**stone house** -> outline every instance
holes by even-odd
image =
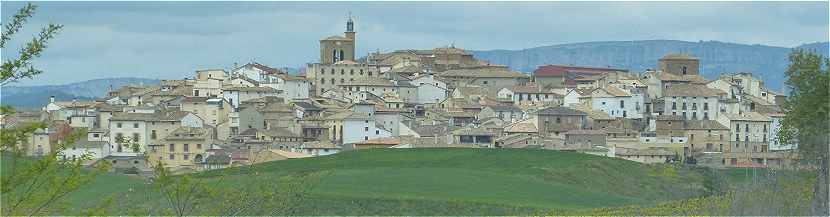
[[[532,115],[536,118],[540,136],[545,137],[557,137],[561,138],[563,137],[562,133],[573,130],[584,129],[588,126],[586,121],[587,113],[577,110],[565,107],[547,107],[547,108],[537,111]]]

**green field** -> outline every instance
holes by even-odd
[[[401,215],[464,215],[489,214],[494,215],[547,213],[553,210],[580,210],[603,207],[614,207],[636,205],[648,205],[703,195],[703,176],[694,171],[665,166],[654,166],[623,160],[576,153],[540,150],[500,149],[379,149],[373,150],[346,152],[330,156],[272,162],[250,167],[200,173],[196,176],[214,183],[215,188],[233,188],[249,185],[254,175],[260,180],[276,180],[281,177],[308,173],[321,174],[314,183],[308,200],[297,206],[298,214],[313,215],[355,215],[378,214]],[[127,214],[125,210],[139,210],[164,204],[157,194],[146,190],[151,188],[142,179],[110,174],[100,177],[87,187],[69,196],[68,201],[74,209],[96,205],[104,198],[113,197],[120,201],[112,211],[116,214]]]

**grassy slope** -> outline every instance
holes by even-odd
[[[317,215],[352,215],[383,214],[400,215],[519,214],[544,213],[552,209],[568,210],[631,205],[649,205],[699,194],[702,177],[694,172],[664,167],[643,165],[635,162],[575,153],[539,150],[443,149],[383,149],[343,153],[324,157],[270,162],[254,167],[260,177],[273,178],[307,172],[325,172],[309,199],[300,210],[300,214]],[[161,199],[146,191],[147,187],[142,180],[124,176],[108,174],[100,177],[90,186],[70,195],[68,201],[76,208],[93,206],[104,198],[111,196],[130,203],[118,206],[149,207],[157,206]],[[243,186],[252,172],[244,167],[229,170],[200,173],[199,177],[214,180],[221,174],[227,174],[224,186]]]
[[[327,201],[328,205],[340,208],[344,212],[312,212],[316,214],[355,214],[354,209],[357,203],[363,209],[376,210],[386,213],[403,209],[400,214],[436,214],[407,212],[405,207],[372,207],[383,203],[400,204],[416,203],[425,205],[415,206],[428,210],[433,206],[443,206],[447,203],[469,204],[469,206],[496,206],[499,210],[520,209],[573,209],[618,206],[636,204],[648,204],[685,197],[698,193],[700,178],[696,173],[654,167],[628,161],[582,154],[540,150],[456,149],[381,149],[355,152],[348,152],[321,158],[281,161],[259,165],[256,170],[274,177],[312,171],[329,171],[314,191],[314,200]],[[234,170],[232,174],[242,175],[249,172],[244,170]],[[359,201],[352,203],[339,203],[343,201]],[[308,209],[319,211],[313,206]],[[204,175],[210,176],[216,172]]]

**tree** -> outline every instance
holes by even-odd
[[[813,214],[817,215],[826,216],[830,213],[828,206],[828,178],[830,170],[828,170],[830,145],[830,122],[828,114],[828,103],[830,99],[828,86],[830,82],[828,75],[828,67],[830,67],[830,61],[820,55],[799,49],[792,52],[789,58],[791,63],[786,73],[788,79],[785,84],[791,89],[783,108],[787,115],[783,118],[778,140],[782,144],[798,144],[798,156],[805,167],[816,173],[816,181],[813,191]]]
[[[17,58],[4,61],[0,70],[0,84],[4,85],[24,78],[33,78],[34,76],[42,73],[42,71],[34,67],[31,62],[35,57],[39,57],[47,46],[47,42],[53,38],[62,29],[62,25],[49,23],[47,27],[42,28],[41,32],[21,49]],[[17,14],[13,16],[11,23],[4,24],[4,28],[0,40],[0,48],[5,48],[6,44],[11,38],[11,36],[18,32],[23,26],[27,19],[33,15],[37,7],[36,5],[28,4],[19,10]]]
[[[106,164],[100,164],[97,169],[90,171],[83,170],[82,161],[89,159],[89,155],[84,155],[72,161],[63,161],[58,159],[65,146],[59,145],[45,155],[39,158],[29,158],[25,156],[26,152],[25,147],[26,138],[35,130],[43,127],[44,123],[36,123],[24,127],[12,129],[1,129],[2,141],[3,175],[0,181],[0,194],[2,194],[0,212],[3,216],[12,215],[47,215],[62,209],[59,205],[64,197],[70,193],[75,191],[92,180],[99,173],[106,170]],[[65,144],[71,144],[78,138],[80,133],[74,133],[67,138]]]
[[[168,169],[167,170],[161,162],[154,167],[155,175],[153,184],[159,191],[176,216],[184,216],[193,215],[193,211],[197,209],[197,205],[205,201],[212,192],[210,188],[206,185],[202,179],[196,179],[189,175],[178,176],[178,177],[172,175]]]
[[[63,144],[58,144],[48,153],[38,158],[31,158],[26,156],[26,144],[31,135],[37,130],[47,127],[46,123],[34,123],[11,128],[0,129],[0,150],[2,150],[3,174],[0,178],[0,215],[8,216],[13,215],[47,215],[61,209],[61,199],[88,183],[95,177],[97,173],[106,169],[106,165],[102,164],[97,170],[87,171],[82,169],[81,162],[88,157],[84,156],[74,161],[63,161],[58,159],[66,144],[72,144],[79,135],[75,134],[70,135]],[[42,53],[46,47],[47,42],[53,38],[63,26],[50,23],[47,27],[42,28],[41,32],[23,47],[16,58],[4,61],[0,67],[0,86],[26,78],[31,78],[43,72],[33,67],[31,61]],[[10,23],[4,23],[2,34],[0,38],[0,48],[5,48],[6,44],[23,26],[27,19],[33,15],[37,7],[31,4],[27,4],[14,15]],[[12,115],[16,112],[10,106],[0,106],[0,115],[7,116]]]

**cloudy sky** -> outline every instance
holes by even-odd
[[[50,22],[65,25],[64,29],[35,63],[47,73],[15,85],[60,84],[97,78],[119,77],[182,78],[202,68],[226,68],[252,60],[276,67],[300,67],[319,60],[319,38],[343,33],[347,16],[350,11],[356,22],[358,57],[373,51],[385,51],[414,48],[422,49],[450,45],[472,50],[517,49],[574,42],[667,39],[693,41],[708,40],[789,47],[820,41],[828,41],[828,2],[507,2],[232,2],[35,2],[39,7],[35,15],[2,51],[3,60],[16,56],[15,52],[43,26]],[[26,3],[20,2],[3,2],[1,7],[3,23]]]

